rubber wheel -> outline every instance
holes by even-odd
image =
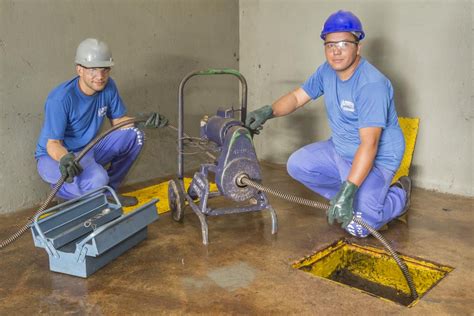
[[[173,220],[178,222],[182,222],[184,217],[184,212],[185,202],[184,193],[182,189],[180,184],[175,180],[170,180],[168,183],[168,195],[169,207],[171,211]]]

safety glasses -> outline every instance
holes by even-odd
[[[329,42],[325,42],[324,45],[325,49],[330,51],[336,49],[344,51],[348,49],[358,45],[358,42],[356,41],[337,41],[333,42],[331,41],[327,41]]]
[[[101,75],[105,76],[109,74],[111,70],[111,68],[109,67],[104,67],[90,68],[82,66],[81,66],[86,74],[92,77],[97,77],[95,76]]]

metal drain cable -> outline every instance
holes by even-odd
[[[247,185],[255,188],[261,191],[266,192],[294,203],[303,205],[319,209],[325,210],[329,209],[330,204],[311,200],[289,194],[283,193],[279,191],[265,187],[260,184],[249,179],[247,175],[243,174],[236,178],[237,185]],[[412,279],[407,267],[405,263],[393,249],[387,240],[376,230],[361,219],[354,216],[352,220],[366,229],[385,247],[398,265],[406,280],[410,290],[412,298],[415,299],[419,297]],[[203,146],[196,144],[197,147],[205,152],[210,158],[215,160],[217,158],[207,151]],[[176,127],[168,125],[171,128],[177,131]],[[183,133],[185,137],[189,138],[191,137]]]
[[[50,192],[46,199],[40,207],[32,216],[28,218],[27,223],[22,226],[13,234],[9,237],[4,240],[0,241],[0,249],[4,248],[13,242],[26,232],[30,227],[32,223],[35,216],[41,213],[45,210],[57,193],[65,181],[65,177],[61,176],[59,180],[54,186]],[[124,121],[112,127],[99,135],[94,139],[78,154],[74,160],[75,162],[79,162],[92,147],[93,147],[101,140],[112,132],[120,128],[133,123],[146,122],[146,119],[141,119],[136,118]],[[205,150],[207,149],[198,144],[197,147],[204,151],[209,157],[215,160],[217,158]],[[175,126],[169,124],[166,126],[175,131],[179,130]],[[190,137],[185,134],[184,133],[185,137]]]
[[[16,240],[28,230],[33,222],[35,216],[44,211],[48,206],[56,195],[66,179],[66,177],[62,176],[61,177],[51,190],[47,198],[36,212],[29,218],[27,223],[19,228],[16,232],[9,237],[4,240],[0,241],[0,249],[4,248]],[[134,119],[126,120],[112,127],[95,138],[83,149],[79,153],[74,160],[75,162],[79,162],[85,155],[90,150],[100,141],[106,136],[118,129],[127,125],[134,123],[142,122],[146,122],[146,119],[140,119],[136,118]],[[210,158],[215,160],[217,158],[210,153],[202,146],[198,144],[197,147],[205,152]],[[170,124],[166,126],[175,131],[179,130],[174,126]],[[185,137],[191,137],[185,134],[184,134]]]
[[[289,194],[283,193],[279,191],[265,187],[260,184],[249,179],[245,174],[238,177],[236,181],[238,185],[247,185],[255,188],[261,191],[266,192],[294,203],[324,210],[328,209],[330,205],[327,203],[320,202],[299,197]],[[405,263],[393,249],[388,241],[376,230],[361,219],[354,216],[352,220],[366,229],[385,247],[398,265],[406,280],[410,290],[412,298],[416,299],[419,297],[412,279],[407,267]],[[198,144],[195,146],[204,151],[210,158],[215,160],[217,158],[200,145]],[[177,131],[176,127],[168,125],[168,127]],[[186,137],[190,138],[190,136],[183,134]]]
[[[249,179],[246,174],[238,176],[237,180],[237,184],[240,185],[250,186],[259,190],[289,201],[295,203],[324,210],[328,209],[330,205],[326,203],[311,200],[285,193],[283,193],[277,190],[266,187]],[[378,232],[364,221],[361,219],[354,216],[352,220],[356,223],[367,229],[375,238],[379,240],[388,251],[394,259],[399,267],[405,278],[409,287],[413,299],[417,299],[419,297],[410,274],[407,266],[403,260],[401,260],[397,253],[393,249],[387,240]]]
[[[34,217],[44,211],[50,203],[59,190],[63,184],[65,180],[65,176],[61,176],[59,180],[54,186],[50,192],[46,199],[37,211],[29,218],[28,217],[27,223],[22,226],[13,234],[5,240],[0,241],[0,249],[3,249],[17,239],[24,233],[29,229]],[[126,125],[139,122],[145,122],[147,119],[139,119],[135,118],[135,119],[126,120],[112,127],[98,136],[94,139],[78,154],[74,160],[75,162],[79,162],[90,149],[106,136],[112,132]]]
[[[237,180],[238,185],[246,185],[251,186],[261,191],[266,192],[291,202],[324,210],[328,208],[328,204],[303,198],[280,192],[276,190],[265,187],[249,179],[247,175],[242,175]],[[353,221],[367,229],[370,233],[382,243],[392,256],[401,270],[408,284],[413,298],[417,300],[418,296],[413,281],[406,265],[399,257],[382,235],[362,220],[353,216]],[[65,180],[65,176],[62,176],[53,188],[41,207],[29,218],[26,224],[21,227],[18,231],[6,239],[0,242],[0,249],[4,248],[20,237],[24,233],[29,229],[33,218],[40,213],[44,211],[62,186]],[[112,132],[126,125],[139,122],[147,121],[143,119],[130,119],[114,126],[98,136],[92,141],[76,156],[75,161],[79,162],[90,149],[106,136]],[[207,151],[205,148],[198,144],[197,147],[201,149],[212,159],[216,159],[216,157]],[[176,131],[178,129],[171,125],[166,126]],[[184,134],[185,138],[190,136]]]

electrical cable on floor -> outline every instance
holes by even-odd
[[[196,147],[202,151],[202,152],[182,153],[185,154],[190,155],[199,153],[203,153],[205,154],[214,161],[216,160],[216,156],[212,155],[209,151],[209,149],[205,147],[203,143],[201,143],[202,139],[197,137],[192,137],[183,132],[184,137],[181,139],[186,140],[190,143],[188,145],[193,144],[190,146]],[[172,125],[168,124],[167,127],[177,132],[178,132],[178,128]],[[199,140],[198,143],[193,143],[193,141],[196,141]]]

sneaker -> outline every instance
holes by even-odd
[[[130,196],[126,196],[119,194],[117,194],[119,200],[123,207],[127,207],[134,206],[138,204],[138,200],[136,197]],[[114,198],[112,197],[108,197],[107,199],[111,202],[115,202]]]
[[[410,178],[407,176],[403,176],[399,178],[399,180],[393,185],[399,187],[405,191],[406,193],[406,202],[404,207],[401,213],[396,219],[406,224],[407,222],[407,213],[410,206],[411,196],[412,183]]]

